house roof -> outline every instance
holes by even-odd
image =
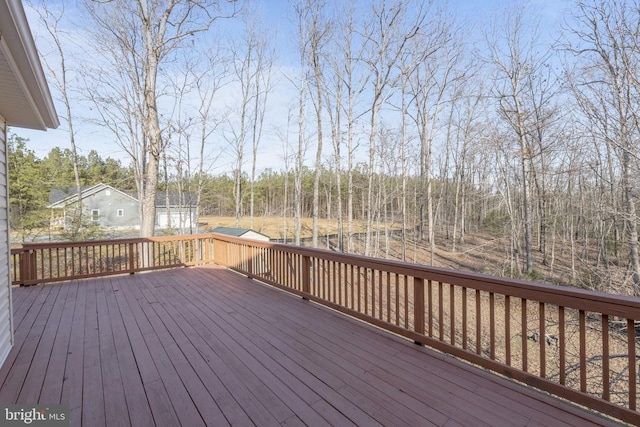
[[[168,195],[169,201],[169,207],[184,206],[197,206],[197,198],[195,194],[185,193],[179,194],[171,193]],[[165,192],[158,192],[156,196],[156,207],[167,207],[167,196]]]
[[[43,130],[59,127],[59,122],[50,92],[23,7],[20,0],[0,0],[0,94],[0,115],[4,117],[8,125],[12,126]]]
[[[240,237],[249,232],[251,232],[262,235],[262,236],[269,237],[269,236],[251,229],[243,228],[239,228],[227,227],[219,226],[212,230],[213,233],[218,233],[232,236],[236,237]]]
[[[77,202],[77,192],[76,187],[63,187],[65,188],[52,189],[50,193],[50,200],[47,208],[55,209],[56,208],[63,208],[70,204]],[[107,184],[100,183],[92,186],[85,186],[81,188],[81,195],[82,199],[86,198],[103,190],[108,189],[115,191],[137,202],[139,201],[136,192],[125,192],[117,189]],[[169,207],[183,206],[196,205],[196,199],[195,195],[187,193],[181,194],[169,194]],[[167,207],[167,195],[163,192],[159,192],[156,196],[156,207]]]
[[[62,189],[52,189],[50,195],[50,204],[46,207],[52,209],[59,208],[63,208],[70,204],[78,202],[78,195],[74,187],[67,187]],[[83,199],[106,189],[109,189],[119,193],[126,197],[130,198],[137,202],[136,198],[107,184],[100,183],[95,185],[87,187],[83,187],[81,193],[81,198]]]

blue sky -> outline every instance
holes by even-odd
[[[451,0],[446,3],[449,10],[469,32],[469,37],[479,43],[483,40],[483,33],[492,17],[500,16],[504,9],[513,5],[528,4],[540,20],[542,37],[551,37],[558,32],[567,7],[572,3],[568,0],[557,0],[553,1],[539,0],[513,2],[496,0]],[[277,28],[278,34],[279,66],[290,67],[295,61],[295,46],[291,45],[290,40],[295,31],[292,27],[291,19],[293,14],[287,0],[266,1],[255,1],[253,8],[264,12],[266,24],[271,28]],[[107,132],[95,125],[76,120],[77,142],[81,154],[86,155],[91,149],[95,149],[104,157],[115,157],[127,164],[128,158],[122,149],[115,143]],[[42,157],[53,147],[69,148],[69,141],[65,124],[63,120],[59,129],[45,132],[14,129],[14,133],[29,139],[28,147],[35,151],[37,156]],[[274,103],[271,113],[278,117],[269,119],[270,124],[280,120],[280,126],[285,126],[282,122],[287,113],[289,99],[293,94],[290,87],[279,85],[271,96]],[[264,167],[280,168],[282,164],[282,148],[273,149],[274,142],[269,143],[269,135],[264,135],[267,141],[263,146]],[[37,43],[42,42],[42,32],[34,12],[25,5]],[[222,158],[222,163],[217,165],[213,172],[225,172],[231,167]],[[65,110],[58,102],[57,107],[59,115]],[[366,7],[368,0],[360,0],[361,7]],[[287,80],[280,76],[280,80]]]

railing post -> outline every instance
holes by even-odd
[[[253,246],[249,245],[246,246],[247,250],[246,252],[248,257],[247,261],[247,265],[248,273],[249,278],[253,278],[253,271],[254,273],[253,264]]]
[[[133,275],[135,271],[134,264],[135,261],[134,256],[134,247],[135,247],[133,242],[132,241],[129,245],[129,272],[130,275]]]
[[[223,246],[221,241],[219,240],[214,240],[214,263],[219,265],[223,265]]]
[[[25,286],[27,281],[30,280],[30,271],[29,264],[29,250],[24,250],[19,253],[19,259],[20,281],[20,286]]]
[[[302,291],[307,294],[311,294],[311,276],[310,271],[311,265],[309,256],[303,255],[302,258]],[[302,298],[306,300],[308,298],[304,297]]]
[[[424,278],[413,277],[414,293],[414,330],[417,334],[424,335],[425,313],[425,301]],[[419,345],[424,344],[418,341],[413,341]]]

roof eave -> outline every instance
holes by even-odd
[[[5,117],[8,125],[44,130],[48,128],[56,128],[60,125],[53,101],[30,29],[23,6],[20,0],[5,0],[0,2],[0,54],[6,57],[13,74],[22,89],[33,116],[31,117],[17,118]]]

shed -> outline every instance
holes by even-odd
[[[270,237],[266,235],[251,229],[242,228],[224,227],[217,227],[211,231],[214,233],[218,233],[228,235],[230,236],[267,242],[270,241]]]

